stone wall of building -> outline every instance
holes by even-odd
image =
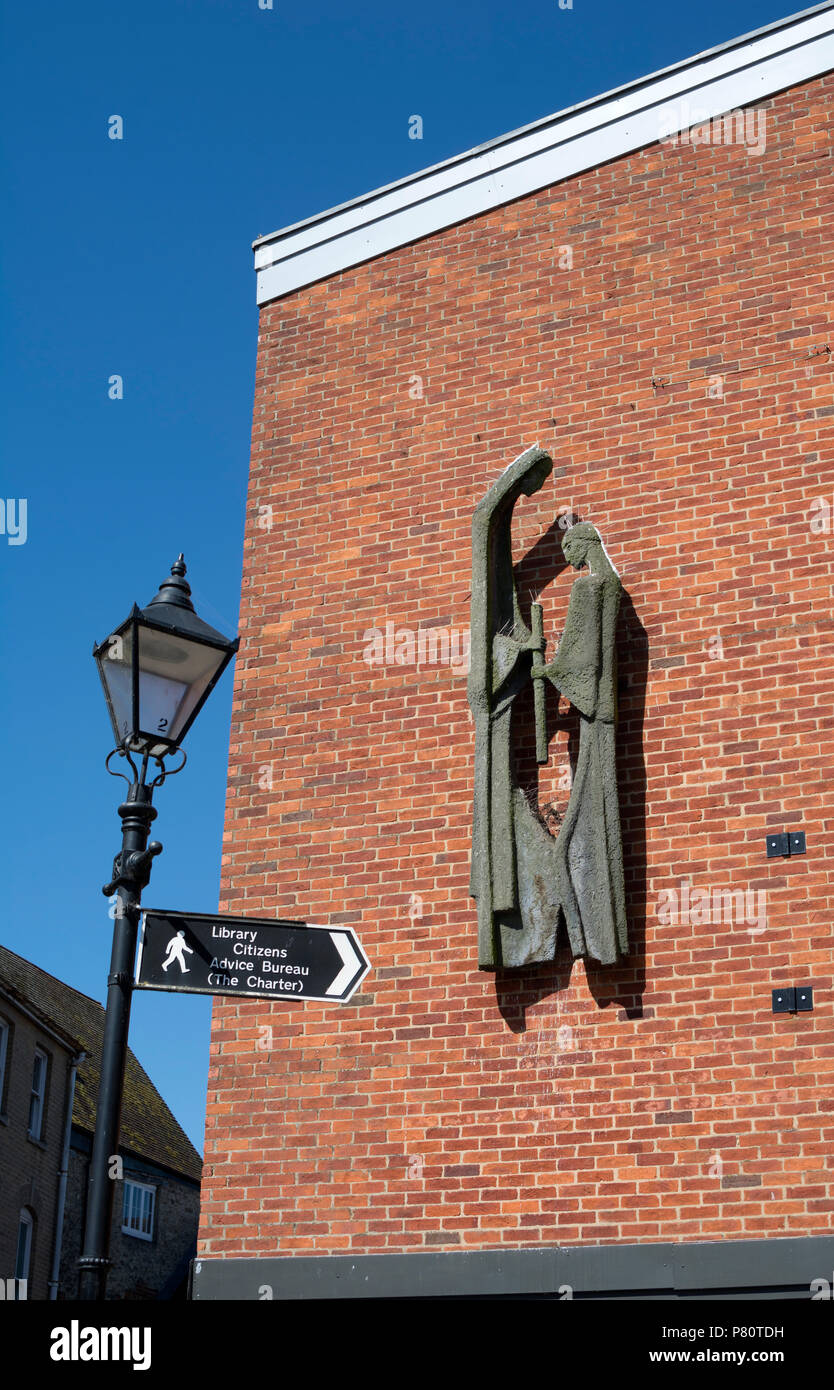
[[[0,996],[0,1017],[12,1026],[6,1060],[6,1082],[0,1108],[0,1280],[11,1279],[15,1272],[21,1208],[28,1208],[34,1221],[27,1297],[46,1300],[54,1247],[57,1194],[63,1137],[65,1132],[70,1051],[5,996]],[[33,1140],[28,1131],[35,1049],[40,1047],[48,1056],[47,1086],[41,1139]]]
[[[122,1152],[123,1177],[155,1188],[155,1209],[152,1241],[122,1232],[123,1181],[116,1178],[110,1255],[112,1264],[107,1283],[107,1298],[121,1300],[156,1299],[162,1294],[169,1298],[174,1292],[175,1275],[185,1281],[188,1260],[193,1256],[198,1226],[200,1190],[198,1185],[145,1161]],[[78,1148],[78,1137],[71,1152],[62,1255],[60,1297],[75,1298],[78,1278],[77,1265],[82,1239],[89,1165],[86,1147]]]

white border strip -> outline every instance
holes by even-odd
[[[778,91],[803,82],[834,68],[834,6],[827,4],[746,38],[559,114],[330,211],[256,241],[257,303],[265,302],[635,150],[656,143],[661,135],[691,126],[695,110],[699,121],[749,106]]]

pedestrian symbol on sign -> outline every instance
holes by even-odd
[[[191,973],[185,963],[183,952],[194,953],[185,943],[185,934],[181,929],[166,945],[167,957],[162,964],[162,968],[165,972],[175,960],[179,963],[182,973]]]

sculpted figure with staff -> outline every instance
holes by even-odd
[[[543,449],[529,448],[506,469],[477,507],[473,521],[473,560],[470,667],[468,696],[476,727],[475,774],[471,890],[478,907],[479,966],[484,970],[522,966],[554,959],[559,925],[563,921],[573,955],[612,965],[628,951],[615,755],[616,693],[615,633],[621,594],[621,582],[595,526],[583,521],[568,528],[561,543],[566,562],[579,572],[571,590],[564,630],[552,661],[545,662],[542,607],[533,602],[528,627],[521,614],[511,555],[511,518],[518,497],[536,493],[552,470],[552,461]],[[545,684],[548,680],[579,711],[579,748],[567,812],[556,836],[552,835],[517,783],[514,771],[513,706],[531,680],[534,684],[537,762],[548,759]]]

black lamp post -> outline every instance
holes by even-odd
[[[133,775],[117,772],[130,785],[126,800],[118,809],[122,822],[122,849],[114,860],[112,881],[103,888],[104,895],[117,897],[101,1061],[100,1081],[89,1177],[86,1220],[80,1267],[79,1294],[83,1300],[104,1299],[108,1266],[113,1197],[110,1162],[117,1152],[141,891],[149,882],[152,859],[162,851],[162,844],[147,839],[157,813],[152,804],[153,789],[184,766],[186,756],[179,746],[240,643],[228,640],[196,616],[181,554],[153,601],[142,611],[135,606],[125,622],[94,651],[117,743],[107,759],[108,772],[114,755],[126,758]],[[183,761],[169,769],[163,759],[180,750]],[[146,776],[151,758],[159,771],[149,783]],[[138,769],[133,754],[142,759]]]

